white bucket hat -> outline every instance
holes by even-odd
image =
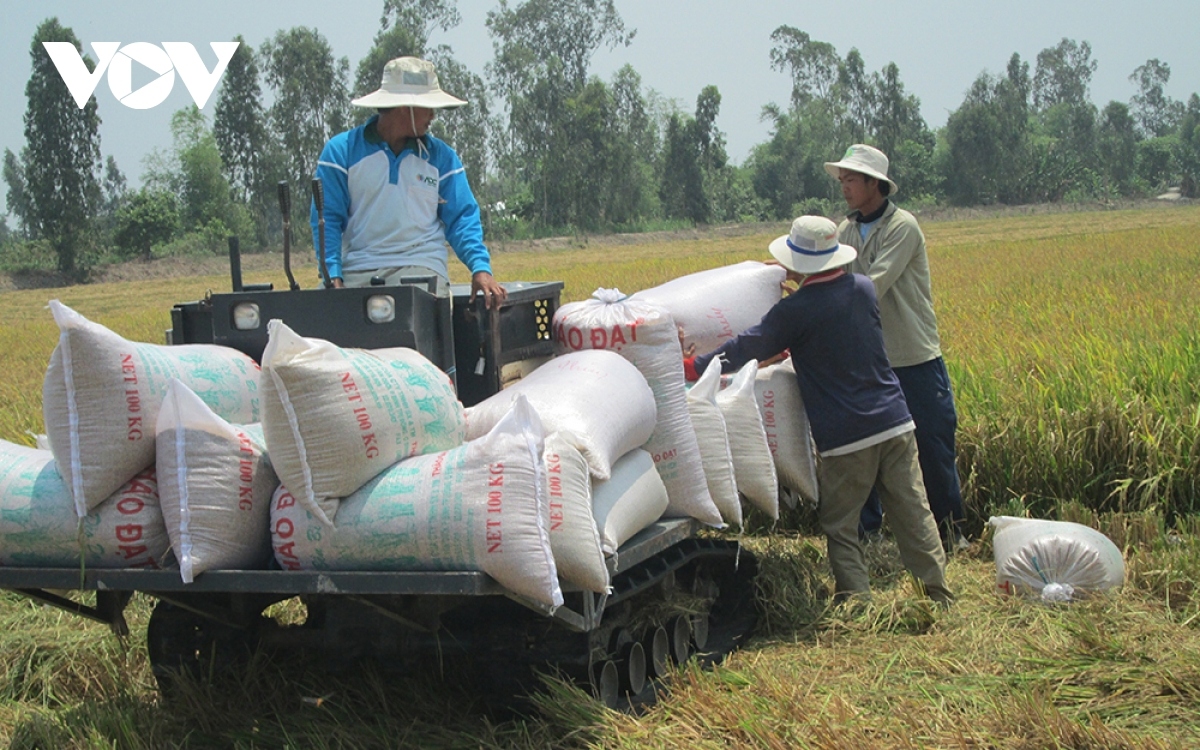
[[[839,169],[844,169],[860,173],[888,183],[892,194],[898,191],[898,185],[886,175],[889,165],[888,157],[880,150],[871,146],[863,144],[854,144],[847,149],[841,161],[824,163],[824,167],[827,173],[835,179],[839,178]]]
[[[857,251],[853,246],[839,244],[837,240],[837,227],[831,220],[817,216],[801,216],[794,220],[790,234],[782,236],[772,242],[769,247],[770,254],[788,270],[805,275],[814,274],[840,267],[850,263],[857,257]]]
[[[460,107],[468,103],[444,92],[440,87],[434,65],[430,62],[414,57],[401,57],[390,60],[384,67],[380,89],[351,101],[354,106],[374,108],[417,107],[433,109],[444,109]]]

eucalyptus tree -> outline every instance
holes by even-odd
[[[281,146],[287,176],[295,184],[307,185],[315,171],[315,163],[326,141],[335,134],[345,129],[349,121],[348,59],[344,57],[336,59],[328,42],[317,30],[304,27],[295,27],[286,31],[279,31],[260,47],[264,77],[274,96],[274,102],[268,111],[270,129]]]
[[[213,134],[228,181],[236,201],[247,207],[254,226],[254,237],[258,245],[265,247],[281,231],[282,219],[278,210],[276,184],[289,175],[284,161],[282,139],[273,134],[268,112],[264,106],[260,78],[259,57],[240,35],[234,39],[241,43],[229,62],[218,97],[213,120]]]
[[[268,145],[271,140],[267,125],[267,115],[263,106],[258,65],[252,49],[239,34],[234,40],[241,43],[228,63],[214,112],[213,132],[229,182],[239,200],[247,204],[256,191],[261,188],[262,174],[270,150]]]
[[[1173,131],[1184,109],[1182,105],[1168,96],[1163,89],[1169,81],[1171,74],[1170,65],[1155,58],[1136,68],[1129,78],[1137,87],[1138,91],[1131,99],[1131,106],[1144,137],[1150,138],[1166,136]]]
[[[81,270],[81,254],[86,247],[88,230],[102,196],[99,177],[101,168],[99,118],[95,97],[89,98],[82,108],[78,107],[45,49],[43,42],[70,42],[82,53],[82,45],[71,29],[61,26],[56,18],[50,18],[37,27],[30,48],[31,74],[26,87],[27,107],[24,119],[26,146],[21,150],[19,172],[23,182],[18,203],[24,230],[30,237],[47,239],[56,252],[58,271],[73,276]],[[94,70],[94,64],[88,55],[82,58],[89,71]],[[4,176],[9,177],[8,157]]]
[[[607,123],[595,117],[609,108],[607,89],[601,82],[589,83],[590,62],[596,50],[630,44],[635,32],[627,30],[612,0],[525,0],[511,7],[506,0],[500,0],[499,6],[488,13],[487,26],[493,40],[494,59],[486,68],[495,90],[507,106],[507,126],[498,150],[500,168],[507,173],[505,181],[514,186],[528,185],[530,208],[544,224],[594,224],[594,212],[588,212],[578,198],[597,178],[579,166],[608,150],[597,128],[604,130]]]
[[[1025,197],[1026,184],[1030,178],[1031,135],[1029,98],[1031,87],[1028,66],[1015,52],[1010,59],[1004,76],[993,76],[985,72],[976,79],[959,108],[949,116],[945,130],[948,149],[944,171],[948,196],[953,202],[966,205],[1021,202]]]

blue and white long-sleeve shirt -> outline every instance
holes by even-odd
[[[346,271],[363,271],[415,265],[430,268],[448,279],[447,242],[471,273],[491,272],[489,251],[484,243],[478,204],[471,192],[461,160],[451,146],[431,135],[409,141],[399,155],[376,133],[377,114],[363,125],[333,137],[322,150],[315,175],[322,180],[324,192],[326,264],[330,278],[341,278]],[[315,249],[320,252],[316,207],[310,208]]]

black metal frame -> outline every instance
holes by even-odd
[[[134,591],[140,591],[220,623],[240,627],[248,617],[254,618],[269,604],[296,596],[347,596],[405,620],[399,610],[387,607],[387,597],[460,597],[505,596],[576,631],[585,632],[597,627],[607,606],[642,591],[669,571],[683,566],[715,544],[729,543],[694,538],[700,523],[690,519],[666,519],[651,525],[630,539],[608,563],[614,582],[612,594],[600,594],[568,588],[565,592],[573,605],[553,609],[511,593],[485,573],[465,571],[336,571],[208,570],[186,585],[175,570],[43,568],[0,567],[0,586],[63,610],[109,625],[118,634],[128,633],[123,613]],[[51,590],[96,591],[96,605],[92,606],[55,594]],[[660,555],[650,566],[637,566]],[[629,572],[617,573],[618,563]]]

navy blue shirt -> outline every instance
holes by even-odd
[[[759,324],[737,336],[712,353],[695,358],[695,370],[701,373],[714,356],[723,356],[722,371],[733,371],[752,359],[762,361],[789,349],[816,446],[821,453],[867,439],[912,420],[898,380],[891,368],[884,347],[878,305],[873,283],[865,276],[848,273],[835,279],[805,285],[770,309]]]

